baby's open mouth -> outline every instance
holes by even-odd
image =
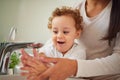
[[[64,44],[66,42],[58,41],[57,42],[57,43],[62,44]]]

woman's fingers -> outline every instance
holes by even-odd
[[[28,68],[26,68],[27,70],[32,71],[37,73],[41,73],[44,72],[47,68],[46,65],[38,60],[36,58],[28,59],[28,60],[25,60],[23,61],[24,64],[29,67]],[[34,70],[31,69],[32,67]],[[29,68],[30,68],[30,69]]]
[[[37,73],[37,70],[33,68],[28,66],[29,67],[21,67],[21,71],[22,70],[27,73]]]
[[[49,63],[57,63],[59,60],[59,58],[55,58],[45,57],[41,56],[43,57],[40,57],[40,59],[42,62]]]
[[[23,64],[24,63],[28,66],[35,68],[41,67],[45,65],[44,64],[35,58],[33,56],[31,59],[23,60]]]
[[[53,67],[55,66],[48,68],[48,69],[39,75],[36,79],[43,80],[48,80],[49,78],[50,77],[51,77],[53,73],[54,75],[54,70],[57,70]],[[59,58],[55,58],[45,57],[41,57],[41,59],[43,62],[50,63],[55,63],[59,61]],[[57,78],[58,78],[58,77],[57,76]]]

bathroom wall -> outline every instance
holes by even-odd
[[[52,12],[55,8],[63,5],[72,6],[76,3],[77,3],[81,0],[0,0],[0,42],[8,40],[8,35],[10,31],[10,28],[14,26],[15,28],[16,26],[17,30],[16,37],[14,41],[17,42],[40,42],[44,43],[50,38],[51,34],[50,30],[47,27],[47,25],[48,19]]]
[[[19,10],[18,12],[19,9],[18,9],[20,2],[20,0],[0,0],[0,42],[5,41],[8,39],[8,36],[10,29],[13,25],[13,24],[17,24],[18,23],[17,20],[18,14]]]

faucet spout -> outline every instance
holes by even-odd
[[[12,52],[15,50],[23,48],[28,48],[32,47],[28,45],[32,44],[34,43],[1,43],[0,46],[0,75],[4,75],[7,74],[9,65],[9,60]]]

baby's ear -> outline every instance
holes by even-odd
[[[76,39],[80,38],[82,32],[81,28],[80,30],[77,30],[76,33],[76,38],[75,36]]]

